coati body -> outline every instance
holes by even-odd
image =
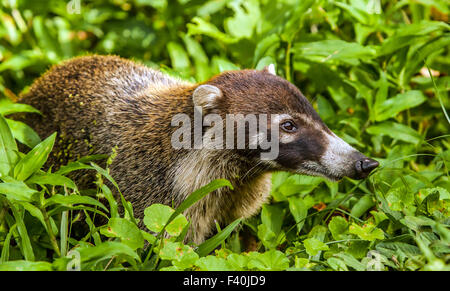
[[[294,85],[266,70],[246,70],[225,72],[202,84],[193,84],[170,77],[160,72],[115,56],[86,56],[76,58],[53,67],[33,84],[28,93],[22,97],[21,102],[29,104],[41,111],[42,115],[27,115],[27,121],[43,139],[57,130],[58,139],[48,164],[58,166],[86,155],[111,153],[112,148],[117,146],[117,155],[110,167],[111,174],[118,184],[126,199],[133,204],[135,216],[142,220],[144,209],[153,203],[161,203],[177,207],[191,192],[216,179],[223,178],[231,181],[235,189],[222,188],[207,196],[186,211],[192,225],[188,238],[198,244],[214,232],[216,222],[226,224],[239,217],[248,217],[256,214],[269,195],[271,184],[271,172],[282,170],[339,179],[344,176],[363,179],[378,163],[367,158],[334,135],[323,122],[307,100]],[[183,113],[193,118],[195,106],[203,109],[203,114],[212,113],[222,116],[232,113],[251,114],[282,114],[284,119],[278,121],[280,128],[280,147],[278,157],[270,162],[259,159],[260,149],[225,149],[221,150],[201,149],[174,149],[170,141],[176,127],[171,126],[171,120],[176,114]],[[92,181],[77,176],[77,181],[82,188]],[[203,128],[201,132],[206,133],[209,128]]]

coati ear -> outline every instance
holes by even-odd
[[[276,75],[275,66],[274,64],[270,64],[270,65],[264,67],[263,71],[267,72],[273,75]]]
[[[192,96],[193,100],[194,106],[199,106],[203,108],[204,109],[212,108],[217,104],[217,100],[222,97],[222,93],[220,89],[215,86],[205,84],[207,85],[201,85],[197,87],[194,91]]]

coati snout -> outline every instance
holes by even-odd
[[[221,188],[203,198],[185,212],[191,223],[186,240],[200,243],[215,232],[215,222],[226,225],[237,218],[254,216],[271,194],[271,172],[282,170],[337,179],[347,176],[353,178],[364,178],[377,166],[377,162],[366,157],[333,134],[322,121],[309,102],[294,85],[266,70],[246,70],[225,72],[201,84],[194,84],[177,79],[142,65],[114,56],[98,56],[94,55],[75,58],[53,67],[31,85],[29,92],[22,96],[20,102],[35,106],[43,115],[27,114],[25,121],[37,131],[41,138],[45,138],[54,132],[58,132],[58,139],[47,162],[53,169],[84,156],[96,154],[110,154],[112,148],[116,147],[116,156],[110,167],[110,172],[127,200],[132,203],[135,217],[142,222],[145,208],[154,203],[161,203],[176,207],[192,192],[216,179],[228,179],[235,189]],[[227,114],[261,114],[274,115],[265,128],[272,130],[276,125],[279,141],[279,153],[273,160],[261,160],[261,154],[267,149],[238,149],[176,148],[172,146],[173,135],[177,128],[172,126],[172,117],[185,113],[192,121],[196,107],[202,108],[202,114],[215,114],[225,120]],[[82,171],[75,171],[72,176],[80,189],[92,188],[95,175]],[[201,128],[201,135],[208,135],[208,127]]]

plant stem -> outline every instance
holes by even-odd
[[[290,59],[291,41],[289,41],[287,45],[286,51],[285,64],[286,80],[290,82],[291,82],[291,68]]]
[[[49,217],[45,209],[42,206],[41,211],[43,215],[47,230],[48,233],[50,238],[50,241],[55,252],[56,252],[57,256],[61,256],[61,253],[55,236],[52,229]]]

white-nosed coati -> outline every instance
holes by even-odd
[[[201,84],[193,84],[175,79],[160,72],[115,56],[93,56],[75,58],[53,67],[33,84],[29,92],[22,97],[21,102],[29,104],[41,111],[43,115],[29,114],[26,121],[44,138],[57,130],[59,139],[47,164],[58,166],[82,156],[93,154],[110,154],[112,148],[117,146],[117,155],[110,168],[111,174],[118,184],[126,199],[132,203],[136,217],[142,219],[145,208],[154,203],[162,203],[176,207],[192,192],[215,179],[224,178],[230,180],[235,190],[223,188],[207,196],[186,211],[192,225],[188,238],[198,244],[213,233],[215,222],[226,224],[239,217],[248,217],[257,213],[270,192],[271,183],[270,174],[275,171],[287,171],[304,174],[324,176],[336,180],[346,176],[354,178],[364,178],[378,165],[376,161],[369,159],[336,136],[322,121],[309,102],[294,85],[266,70],[245,70],[224,72]],[[203,115],[214,113],[224,118],[228,114],[279,114],[280,118],[275,122],[279,129],[279,154],[275,160],[261,160],[260,155],[261,149],[175,149],[171,143],[171,136],[177,128],[170,125],[174,115],[183,113],[193,118],[195,105],[201,107]],[[87,182],[78,176],[78,183],[85,187]],[[205,134],[209,127],[204,127],[201,132]]]

